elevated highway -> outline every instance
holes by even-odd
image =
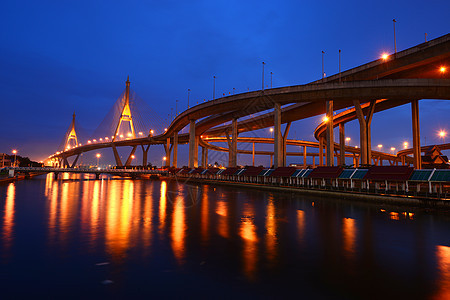
[[[414,165],[420,169],[420,138],[418,112],[418,99],[439,99],[450,100],[450,80],[447,73],[439,71],[441,66],[450,67],[450,34],[391,55],[386,60],[380,59],[329,77],[308,84],[271,89],[240,94],[221,98],[194,106],[178,115],[163,134],[138,138],[83,145],[54,154],[49,158],[60,161],[63,165],[68,165],[67,158],[88,151],[110,147],[116,152],[115,147],[126,146],[133,147],[132,154],[139,145],[145,153],[145,146],[153,144],[163,144],[170,162],[171,149],[173,152],[173,166],[177,165],[177,146],[181,143],[189,143],[189,166],[194,167],[198,165],[198,145],[211,149],[215,147],[209,143],[200,142],[200,135],[204,138],[218,137],[226,135],[229,143],[230,166],[236,165],[238,134],[273,126],[275,130],[273,138],[275,166],[285,165],[286,159],[286,142],[291,122],[326,113],[331,121],[321,125],[315,130],[315,135],[319,142],[319,165],[323,164],[323,154],[322,147],[326,146],[327,165],[333,165],[335,144],[330,133],[333,128],[356,118],[360,121],[361,163],[366,164],[373,158],[370,146],[370,121],[374,113],[411,102],[413,110],[412,120],[414,132],[413,136],[415,153]],[[349,109],[343,113],[333,117],[333,110]],[[190,134],[177,134],[188,125]],[[339,150],[345,152],[349,151],[341,142]],[[280,131],[283,123],[287,124],[284,134]],[[221,125],[230,121],[232,125]],[[116,164],[122,164],[119,159]]]

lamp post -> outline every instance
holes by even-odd
[[[99,165],[99,159],[101,156],[101,154],[99,153],[96,154],[97,160],[97,168]]]
[[[381,152],[381,150],[383,146],[382,144],[378,144],[377,146],[380,152]]]
[[[168,159],[167,158],[165,155],[162,159],[162,164],[161,168],[165,167],[164,166],[164,162]]]
[[[403,148],[406,149],[408,148],[408,142],[405,141],[403,144]]]
[[[271,85],[270,83],[271,90],[273,86],[272,84],[273,72],[270,72],[271,78],[270,76],[271,80]]]
[[[264,70],[265,62],[262,62],[262,89],[264,92]]]
[[[323,80],[325,76],[324,67],[324,53],[326,52],[322,51],[322,80]]]
[[[271,138],[273,138],[273,133],[274,129],[272,126],[269,130],[271,134]]]
[[[190,108],[189,104],[190,90],[191,89],[188,89],[188,93],[187,104],[188,110]]]
[[[390,149],[392,154],[394,154],[396,149],[395,147],[391,147]]]
[[[213,100],[215,100],[215,82],[216,76],[213,76]]]
[[[445,138],[447,133],[443,130],[440,130],[438,135],[439,135],[440,138],[442,138],[442,142],[444,145],[445,141]]]
[[[14,155],[14,167],[16,167],[16,158],[17,150],[13,149],[15,150],[12,150],[12,152]]]
[[[393,19],[393,23],[394,37],[394,53],[397,53],[396,41],[396,37],[395,26],[396,21],[397,20]]]
[[[350,137],[346,137],[345,140],[347,143],[348,146],[351,139]]]

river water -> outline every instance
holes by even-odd
[[[169,298],[269,298],[292,297],[308,299],[373,299],[399,298],[450,299],[450,214],[413,208],[392,207],[332,199],[215,185],[198,185],[190,182],[135,180],[106,177],[98,181],[83,175],[67,175],[55,181],[50,174],[14,183],[0,185],[0,288],[3,300],[25,296],[86,299],[103,297],[114,298],[162,297]]]

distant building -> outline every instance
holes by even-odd
[[[10,157],[10,155],[4,153],[0,153],[0,168],[7,167],[8,167],[12,166],[13,162]]]
[[[450,167],[449,163],[448,158],[447,156],[443,155],[439,148],[435,145],[434,146],[430,146],[426,149],[425,153],[426,154],[422,156],[422,167],[427,169],[434,168],[444,169]]]

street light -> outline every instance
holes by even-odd
[[[97,160],[97,168],[99,165],[99,159],[101,156],[101,154],[99,153],[96,154]]]
[[[408,142],[405,141],[403,144],[404,149],[407,149],[408,147]]]
[[[447,133],[443,130],[440,130],[438,134],[441,139],[442,137],[443,143],[445,143],[445,138]]]
[[[162,159],[162,167],[164,166],[164,162],[168,159],[167,158],[165,155]]]
[[[273,138],[273,133],[274,129],[272,126],[269,130],[271,134],[271,138]]]
[[[383,60],[387,60],[389,57],[389,55],[387,53],[383,53],[381,57]]]
[[[383,146],[382,144],[378,144],[377,146],[379,150],[380,152]]]
[[[396,149],[395,147],[391,147],[390,149],[392,154],[394,154],[394,153]]]
[[[349,143],[351,139],[350,137],[346,137],[345,140],[348,145],[349,145]]]
[[[322,119],[322,121],[326,123],[327,122],[329,121],[329,117],[328,116],[324,116]]]
[[[14,155],[14,168],[16,165],[16,158],[17,150],[13,149],[15,150],[12,150],[12,152]]]

